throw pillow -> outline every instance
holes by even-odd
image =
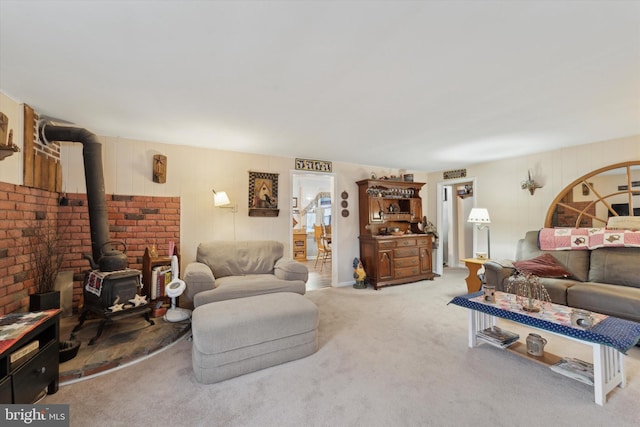
[[[551,254],[546,253],[544,254],[529,260],[516,261],[512,263],[519,272],[531,274],[542,277],[558,278],[561,277],[570,277],[571,273],[566,270]]]
[[[609,229],[615,229],[640,230],[640,217],[634,216],[614,216],[609,218],[606,228]]]

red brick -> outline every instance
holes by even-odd
[[[28,292],[33,289],[33,279],[29,278],[21,282],[13,283],[14,273],[26,272],[30,270],[30,258],[27,239],[22,238],[22,228],[27,227],[35,217],[34,211],[45,211],[48,218],[57,218],[62,221],[63,232],[67,236],[64,240],[69,246],[62,268],[74,270],[73,304],[76,311],[82,301],[82,281],[84,274],[89,268],[89,263],[82,255],[91,253],[89,217],[85,194],[73,193],[65,195],[74,204],[70,206],[58,206],[59,194],[32,188],[0,183],[0,235],[0,248],[7,248],[6,258],[0,258],[0,299],[0,313],[7,313],[19,310],[26,310],[28,303]],[[157,243],[161,251],[166,251],[167,241],[172,239],[179,247],[180,197],[125,196],[108,196],[107,206],[110,227],[117,228],[111,232],[111,237],[127,241],[127,254],[131,268],[141,268],[141,261],[148,242],[152,241]],[[144,220],[124,220],[124,213],[138,214],[145,213]],[[77,201],[82,201],[84,206],[77,206]]]

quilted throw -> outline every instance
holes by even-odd
[[[539,231],[538,238],[538,245],[541,250],[587,250],[608,247],[640,247],[640,231],[634,230],[616,230],[604,228],[544,228]]]

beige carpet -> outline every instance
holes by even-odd
[[[120,426],[139,425],[200,426],[504,426],[625,426],[640,425],[640,347],[633,348],[626,359],[628,384],[625,389],[615,388],[604,408],[594,404],[593,388],[555,373],[550,369],[513,354],[485,345],[472,349],[467,348],[467,314],[464,308],[447,304],[452,297],[465,292],[466,269],[446,269],[443,278],[382,289],[327,288],[308,292],[306,296],[318,305],[320,312],[320,350],[312,356],[212,385],[196,383],[191,368],[191,341],[182,340],[160,353],[139,363],[102,376],[61,387],[57,394],[46,397],[42,403],[70,403],[71,426]],[[590,359],[590,351],[584,346],[542,333],[550,342],[546,349],[560,354]]]

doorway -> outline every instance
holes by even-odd
[[[307,283],[307,290],[331,286],[335,277],[336,265],[332,260],[336,257],[332,245],[330,257],[322,256],[318,259],[319,252],[318,245],[323,243],[316,239],[315,232],[316,228],[320,227],[324,230],[329,241],[336,241],[337,231],[335,189],[335,178],[333,174],[291,171],[291,191],[292,199],[291,222],[291,241],[300,240],[303,236],[306,242],[304,257],[298,247],[292,246],[292,257],[300,262],[304,262],[309,271],[309,279]]]
[[[468,215],[475,204],[476,178],[461,178],[437,183],[437,216],[436,225],[440,235],[440,246],[436,251],[436,264],[434,269],[436,273],[441,275],[444,267],[465,267],[460,260],[472,256],[474,252],[474,227],[467,222]]]

